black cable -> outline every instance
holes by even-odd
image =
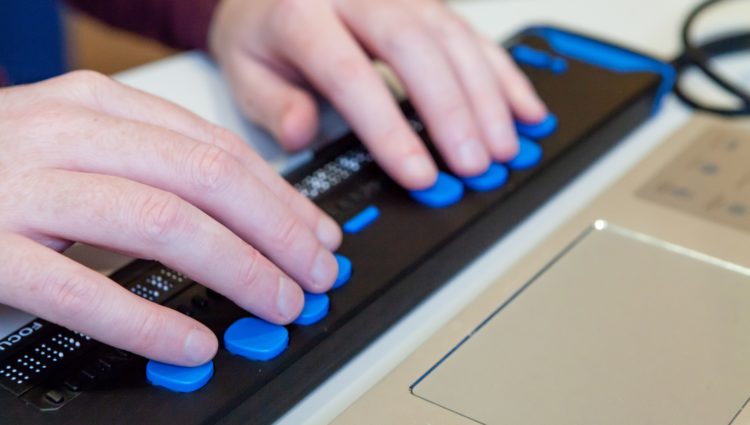
[[[729,116],[750,115],[750,95],[745,90],[729,81],[713,70],[710,64],[711,60],[716,57],[741,51],[750,51],[750,32],[734,33],[701,45],[695,45],[690,37],[695,21],[707,9],[726,0],[708,0],[701,4],[691,11],[682,28],[682,40],[684,48],[684,53],[675,63],[678,75],[677,83],[674,90],[676,94],[683,102],[696,109],[706,112]],[[683,91],[680,86],[681,75],[692,66],[696,67],[704,74],[725,90],[741,100],[743,106],[736,108],[720,108],[706,105],[692,98]]]

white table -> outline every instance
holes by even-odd
[[[669,97],[662,113],[641,128],[525,222],[468,267],[457,277],[396,325],[284,417],[280,422],[289,424],[326,422],[334,417],[486,288],[494,276],[500,274],[541,240],[652,149],[662,138],[689,118],[689,112]],[[688,11],[699,2],[694,0],[457,0],[450,5],[483,32],[497,39],[505,38],[525,26],[536,23],[550,23],[608,39],[665,58],[672,58],[679,50],[679,27]],[[245,121],[235,106],[228,88],[214,65],[201,53],[186,53],[120,74],[117,78],[123,82],[169,99],[220,125],[239,133],[280,170],[288,169],[309,157],[306,153],[292,157],[286,156],[264,133]],[[101,270],[113,269],[128,259],[88,250],[78,250],[73,256]],[[0,335],[5,327],[13,329],[27,320],[27,316],[14,314],[0,306]],[[324,114],[324,138],[340,132],[344,126],[330,110]]]

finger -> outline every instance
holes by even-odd
[[[66,327],[82,332],[101,342],[157,360],[180,365],[193,366],[205,363],[216,354],[218,343],[212,332],[202,324],[175,311],[149,302],[131,293],[107,278],[55,252],[21,236],[4,233],[1,237],[0,256],[4,260],[0,271],[0,303],[7,304]]]
[[[254,121],[259,123],[265,128],[288,150],[298,150],[307,146],[312,140],[317,130],[318,120],[316,106],[312,96],[248,57],[233,56],[225,66],[225,72],[233,87],[237,98],[244,112]]]
[[[232,156],[220,148],[192,140],[172,131],[150,125],[104,116],[97,116],[99,133],[88,133],[85,138],[74,132],[51,154],[40,151],[37,155],[48,155],[47,161],[55,167],[91,173],[113,175],[132,180],[176,194],[209,214],[262,252],[308,291],[321,292],[330,288],[336,278],[337,268],[335,259],[329,250],[322,245],[316,236],[293,212]],[[69,122],[72,128],[84,128],[89,117]]]
[[[500,161],[506,161],[516,156],[518,149],[518,140],[510,111],[506,103],[504,91],[495,75],[494,71],[482,49],[482,45],[474,32],[465,21],[454,15],[443,5],[428,2],[421,14],[434,35],[463,89],[470,104],[474,116],[481,130],[485,144],[494,159]]]
[[[426,149],[406,121],[384,83],[379,77],[367,57],[329,7],[323,7],[319,2],[284,2],[277,16],[283,16],[276,25],[275,46],[281,46],[278,53],[304,72],[306,76],[335,106],[349,122],[384,170],[403,186],[415,189],[427,187],[435,181],[437,170]]]
[[[264,184],[296,214],[313,231],[329,250],[335,250],[341,242],[341,231],[336,223],[311,202],[298,193],[254,151],[236,135],[229,131],[214,125],[189,111],[170,102],[124,85],[99,74],[91,72],[77,72],[43,84],[71,84],[63,78],[71,80],[87,94],[78,96],[80,104],[88,108],[121,118],[145,123],[171,130],[189,138],[220,147],[231,154]],[[133,141],[123,141],[129,144]]]
[[[317,113],[315,104],[311,96],[247,57],[231,59],[237,63],[228,65],[226,72],[233,86],[239,92],[238,96],[245,112],[254,120],[273,133],[278,140],[288,149],[293,150],[301,148],[311,140],[317,127]],[[248,147],[231,134],[227,136],[216,138],[214,143],[238,157],[244,165],[253,170],[255,175],[288,206],[300,216],[317,235],[320,241],[330,250],[335,251],[341,243],[342,236],[339,226],[316,206],[295,190],[268,165],[253,152],[244,152]]]
[[[344,16],[348,24],[375,55],[387,62],[396,72],[405,85],[407,92],[426,123],[432,138],[448,165],[458,174],[469,176],[481,173],[489,166],[489,156],[472,113],[472,107],[451,66],[439,46],[432,38],[429,30],[409,8],[385,6],[372,4],[364,9],[361,2],[344,8]]]
[[[517,118],[524,122],[535,123],[544,119],[548,112],[546,107],[527,77],[522,73],[503,48],[484,36],[480,36],[484,51],[489,61],[493,67],[496,75],[506,95],[512,111]]]
[[[297,317],[303,305],[303,292],[294,282],[257,251],[216,221],[174,195],[116,177],[56,170],[42,172],[35,183],[55,189],[40,196],[30,195],[25,209],[30,215],[23,223],[24,231],[77,241],[129,254],[139,258],[155,259],[183,273],[230,298],[242,307],[270,321],[287,324]]]

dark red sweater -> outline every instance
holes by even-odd
[[[207,34],[214,9],[220,0],[67,0],[67,2],[85,12],[109,24],[156,39],[172,47],[183,49],[206,49],[207,41]]]

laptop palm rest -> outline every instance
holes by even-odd
[[[588,231],[411,387],[414,395],[480,423],[524,425],[537,424],[577,425],[658,424],[702,425],[731,424],[750,398],[750,270],[614,226],[600,223]]]

